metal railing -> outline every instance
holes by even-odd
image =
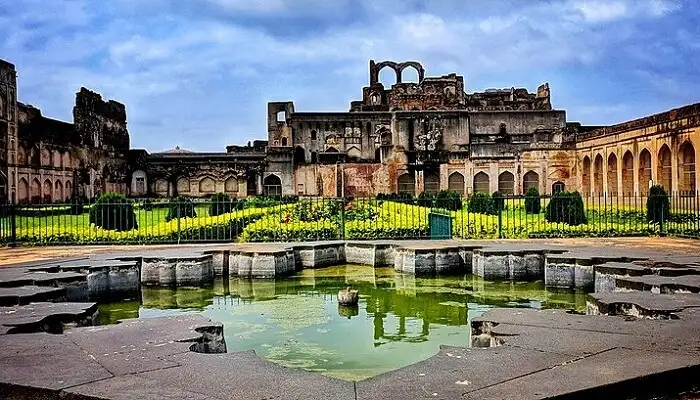
[[[228,242],[260,242],[338,240],[459,238],[470,239],[503,238],[668,235],[700,237],[700,196],[694,192],[653,197],[632,195],[571,197],[561,196],[492,196],[481,194],[467,197],[422,195],[418,197],[391,195],[383,195],[376,198],[335,198],[259,197],[229,200],[209,199],[134,199],[106,202],[51,204],[0,204],[0,242],[7,244],[96,244]]]

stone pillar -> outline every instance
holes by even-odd
[[[679,154],[679,148],[670,148],[671,152],[671,167],[672,185],[671,191],[676,194],[679,190],[679,170],[678,168],[679,164],[678,160]]]
[[[421,171],[416,171],[415,176],[415,194],[416,196],[420,194],[420,193],[424,191],[424,173],[421,169]]]
[[[257,174],[256,175],[257,181],[256,194],[259,196],[263,194],[263,180],[262,175],[263,174],[259,173]]]
[[[607,149],[604,148],[603,151],[602,169],[601,174],[602,172],[602,181],[603,185],[602,189],[602,193],[604,197],[609,197],[610,194],[608,186],[608,158]]]
[[[639,171],[641,163],[640,162],[640,156],[641,152],[633,156],[633,197],[637,197],[640,192],[640,180]],[[634,198],[631,200],[634,201]]]

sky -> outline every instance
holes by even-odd
[[[430,77],[454,72],[463,76],[467,93],[493,88],[525,87],[534,92],[540,83],[550,82],[553,107],[567,111],[567,119],[589,125],[603,125],[616,123],[700,101],[700,6],[693,0],[135,0],[0,0],[0,58],[14,63],[18,70],[18,100],[39,108],[47,116],[71,122],[75,94],[82,85],[125,104],[132,147],[160,151],[177,146],[197,151],[223,151],[227,144],[244,144],[249,140],[266,139],[266,102],[294,100],[296,111],[348,111],[350,101],[361,99],[361,87],[368,85],[368,60],[420,61]],[[381,81],[389,84],[393,79],[382,70]]]

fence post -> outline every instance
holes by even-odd
[[[498,238],[501,239],[503,238],[502,227],[502,210],[499,204],[498,209],[499,207],[498,214]]]
[[[15,204],[11,203],[9,205],[9,214],[11,227],[11,231],[10,246],[14,247],[17,243],[16,244],[17,239],[16,234],[16,215]]]
[[[341,240],[345,240],[344,218],[344,212],[345,204],[344,199],[341,198],[340,203],[340,236]]]
[[[661,213],[660,218],[660,236],[665,236],[664,227],[665,214],[664,207],[664,202],[661,202],[660,213]]]
[[[180,244],[181,240],[181,217],[180,219],[181,213],[181,205],[179,201],[177,203],[177,209],[178,211],[176,217],[177,215],[177,223],[178,239],[177,244]]]

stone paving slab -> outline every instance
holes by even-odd
[[[97,310],[97,303],[73,303],[63,302],[59,303],[41,302],[21,306],[7,307],[0,307],[0,335],[8,333],[21,332],[37,332],[44,331],[61,332],[63,324],[74,323],[83,323],[83,320],[90,324],[93,316]]]
[[[657,275],[645,275],[647,276],[633,277],[617,278],[616,282],[616,286],[623,289],[645,291],[651,291],[656,289],[663,293],[669,291],[686,291],[694,293],[700,293],[700,275],[663,276]]]
[[[657,294],[649,292],[634,291],[632,292],[592,293],[588,295],[587,303],[588,301],[589,314],[624,315],[628,315],[638,317],[665,317],[670,318],[670,315],[687,308],[700,307],[700,295],[692,293],[680,294]],[[591,308],[595,311],[591,313]]]
[[[165,385],[161,382],[132,375],[126,375],[98,381],[79,386],[66,389],[61,392],[61,399],[68,400],[100,400],[104,399],[121,400],[132,400],[136,399],[151,400],[180,400],[184,399],[193,400],[210,400],[215,398],[210,396],[172,386]]]
[[[32,286],[25,286],[5,288],[0,288],[0,306],[26,305],[32,302],[38,302],[52,300],[59,300],[66,295],[66,289],[62,287]]]

